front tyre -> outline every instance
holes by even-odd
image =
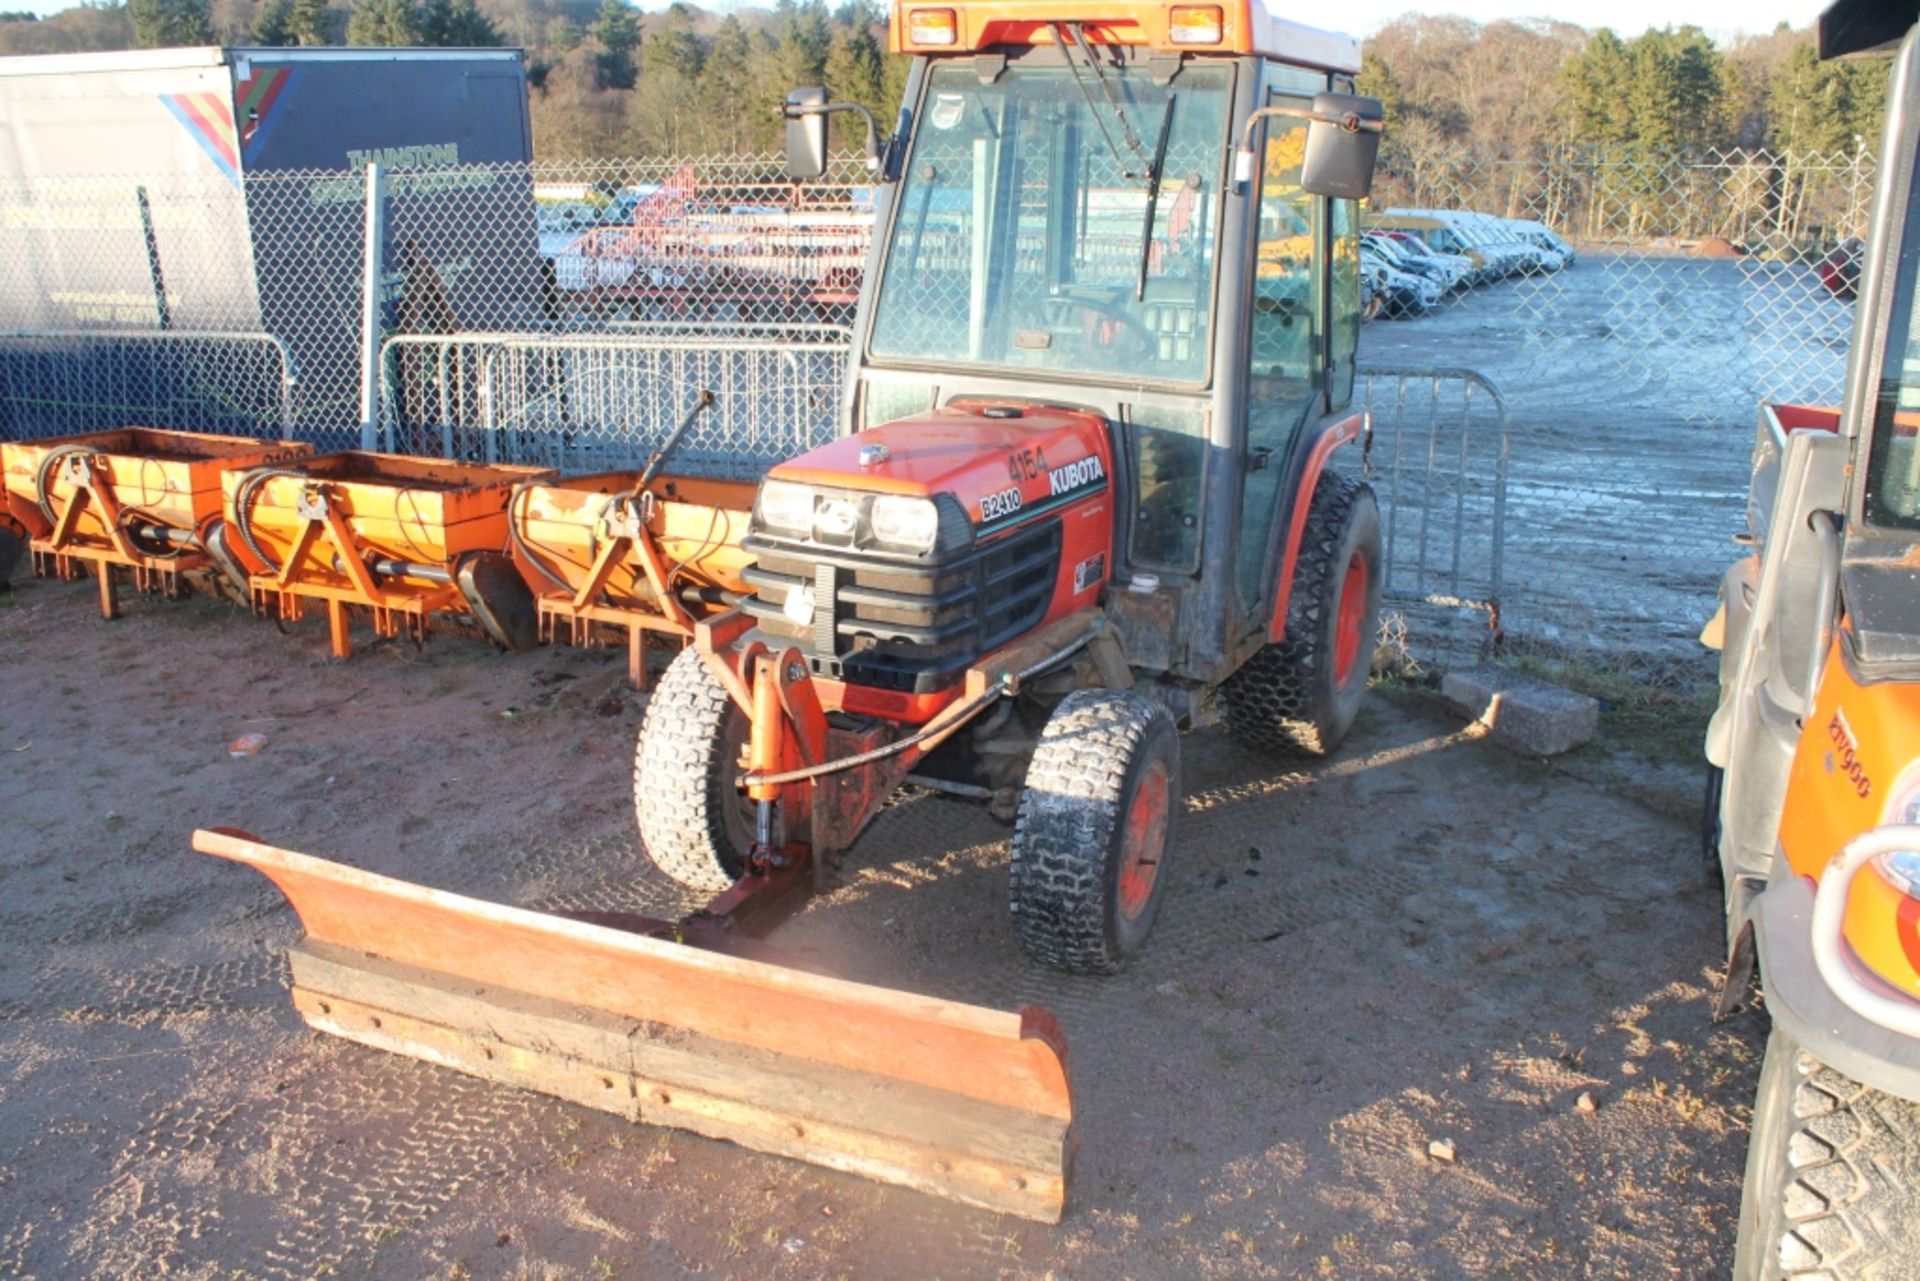
[[[749,731],[747,719],[706,666],[697,650],[689,645],[674,658],[652,693],[637,741],[633,786],[636,818],[646,854],[663,873],[691,889],[717,892],[728,888],[743,875],[754,832],[751,804],[736,784]]]
[[[1365,484],[1331,471],[1323,473],[1315,488],[1301,540],[1289,596],[1285,638],[1260,648],[1220,689],[1229,732],[1246,745],[1269,752],[1323,756],[1335,750],[1350,731],[1366,689],[1379,622],[1382,550],[1380,517],[1373,491]]]
[[[1075,973],[1112,973],[1123,967],[1145,944],[1165,892],[1167,858],[1172,849],[1174,821],[1181,797],[1177,732],[1170,714],[1160,705],[1131,692],[1094,688],[1073,692],[1059,704],[1045,726],[1028,769],[1012,844],[1010,891],[1013,931],[1022,949],[1035,960]]]
[[[1734,1281],[1894,1281],[1920,1274],[1920,1105],[1864,1086],[1818,1061],[1777,1026],[1770,1033],[1755,1103],[1733,1270]]]

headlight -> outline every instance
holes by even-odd
[[[1920,851],[1899,851],[1880,855],[1874,859],[1874,867],[1883,877],[1909,897],[1920,899]],[[1882,818],[1882,824],[1907,824],[1920,823],[1920,769],[1910,769],[1897,782]]]
[[[761,486],[758,501],[760,520],[767,526],[802,534],[809,532],[812,528],[814,512],[814,492],[809,486],[788,482],[768,480]]]
[[[935,503],[925,498],[882,495],[874,498],[869,517],[871,532],[875,540],[921,553],[931,551],[939,533],[939,513]]]

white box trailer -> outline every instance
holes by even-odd
[[[357,424],[366,166],[375,161],[390,169],[384,291],[387,327],[487,329],[537,327],[542,297],[526,80],[521,51],[496,49],[192,48],[0,59],[0,330],[8,333],[265,331],[283,342],[298,372],[296,431],[334,436]],[[0,354],[10,395],[0,407],[0,436],[32,436],[48,380],[74,381],[73,360],[156,361],[165,343],[74,341],[71,350],[11,344]],[[101,404],[99,426],[123,426],[116,417],[161,406]],[[119,367],[111,372],[126,386],[150,384]],[[220,431],[221,423],[177,423]]]

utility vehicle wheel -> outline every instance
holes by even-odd
[[[743,874],[754,831],[753,805],[736,786],[749,723],[691,646],[673,660],[653,691],[637,741],[633,787],[636,816],[645,852],[654,864],[675,881],[697,890],[723,891]]]
[[[1303,533],[1289,597],[1286,638],[1259,649],[1220,689],[1229,731],[1247,745],[1270,751],[1324,755],[1336,749],[1350,730],[1366,688],[1379,623],[1381,532],[1377,503],[1370,486],[1329,471],[1316,485]]]
[[[1145,944],[1165,890],[1175,815],[1181,797],[1177,730],[1166,708],[1130,692],[1096,689],[1075,691],[1058,705],[1044,728],[1027,771],[1012,844],[1010,899],[1015,938],[1031,958],[1071,972],[1110,973],[1120,969]]]
[[[1769,1038],[1755,1102],[1733,1270],[1734,1281],[1783,1281],[1794,1277],[1827,1281],[1887,1281],[1915,1276],[1920,1260],[1920,1221],[1915,1198],[1920,1195],[1920,1106],[1862,1085],[1822,1064],[1776,1026]]]

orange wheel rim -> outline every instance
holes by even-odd
[[[1356,550],[1349,561],[1344,575],[1337,615],[1334,642],[1334,673],[1336,685],[1345,688],[1352,677],[1360,651],[1370,585],[1370,567],[1364,555]]]
[[[1140,779],[1125,819],[1123,858],[1118,887],[1120,911],[1127,920],[1136,919],[1150,900],[1159,871],[1166,840],[1170,794],[1169,772],[1165,764],[1157,760],[1150,763]]]

